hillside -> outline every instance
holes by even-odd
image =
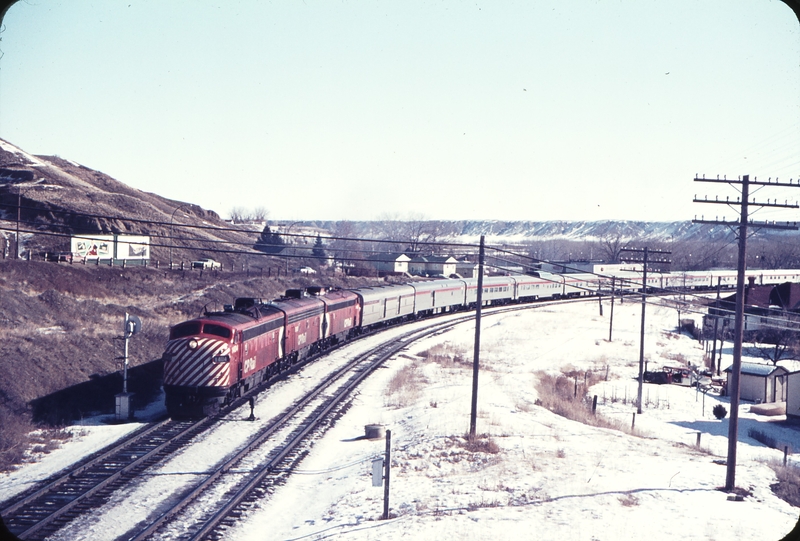
[[[278,297],[288,288],[312,285],[305,277],[269,276],[260,269],[272,266],[283,269],[285,262],[251,250],[255,237],[251,228],[238,231],[212,211],[135,190],[99,172],[57,157],[32,156],[0,139],[0,317],[3,338],[0,342],[0,465],[16,460],[24,449],[21,439],[32,421],[58,425],[79,418],[89,411],[113,411],[113,395],[121,391],[122,327],[126,311],[142,318],[144,331],[130,340],[131,390],[144,400],[159,389],[160,361],[170,325],[200,314],[205,306],[220,308],[238,296]],[[69,234],[132,233],[151,236],[151,266],[121,267],[45,262],[39,257],[43,251],[69,251]],[[223,271],[205,272],[164,268],[171,252],[177,263],[211,254],[224,265]],[[363,279],[322,276],[317,280],[334,285],[355,287],[364,283]],[[14,259],[18,195],[20,202],[21,259]],[[207,229],[182,229],[183,225],[203,226]]]

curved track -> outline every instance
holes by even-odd
[[[220,538],[225,524],[243,512],[242,506],[257,497],[261,499],[286,477],[307,452],[311,443],[347,409],[352,392],[365,378],[388,359],[414,342],[475,318],[473,312],[453,316],[444,322],[434,322],[423,329],[407,332],[360,355],[335,371],[271,422],[251,436],[248,442],[219,465],[202,480],[183,493],[144,530],[129,532],[122,538],[144,540],[155,534],[168,533],[168,537],[184,539]],[[218,414],[195,422],[168,420],[156,422],[141,428],[120,441],[17,497],[0,511],[9,529],[23,540],[45,539],[77,517],[89,513],[107,501],[109,496],[145,471],[188,444],[194,437],[213,426],[223,416],[246,403],[246,396],[237,400]],[[590,301],[592,299],[574,299],[483,309],[487,315],[570,302]],[[298,369],[299,364],[280,378]],[[215,494],[208,499],[204,494]],[[263,390],[266,385],[253,390]]]

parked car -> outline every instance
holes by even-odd
[[[305,274],[316,274],[316,270],[308,266],[303,266],[292,270],[296,273]]]
[[[203,258],[192,262],[192,269],[221,269],[221,263],[211,258]]]

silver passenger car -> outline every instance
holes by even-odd
[[[466,285],[464,280],[456,279],[446,279],[442,280],[437,280],[414,282],[410,284],[415,293],[415,314],[422,316],[426,315],[455,310],[464,306],[465,300]]]
[[[409,285],[404,284],[400,285],[390,285],[362,288],[353,291],[359,296],[362,305],[361,326],[366,327],[406,317],[414,314],[414,289]]]

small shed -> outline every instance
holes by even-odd
[[[786,400],[787,394],[787,377],[789,373],[785,367],[768,364],[742,362],[740,377],[740,398],[758,403],[781,402]],[[733,368],[728,366],[725,370],[728,380],[727,389],[730,390],[730,375]]]
[[[448,277],[456,272],[457,260],[451,256],[437,256],[432,255],[428,256],[422,256],[414,257],[409,263],[409,270],[411,274],[423,276],[436,276],[440,275]]]
[[[377,254],[371,255],[367,258],[372,266],[380,273],[397,274],[407,273],[409,270],[408,262],[412,259],[408,256],[401,253],[394,253],[392,254]]]

